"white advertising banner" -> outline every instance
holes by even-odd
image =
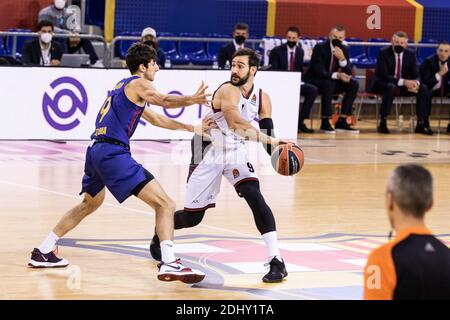
[[[119,80],[130,76],[128,70],[121,69],[42,68],[0,67],[0,139],[23,139],[88,140],[93,131],[96,117],[108,93]],[[271,98],[273,109],[272,116],[277,136],[286,139],[296,139],[300,92],[300,73],[259,71],[256,76],[255,81]],[[160,92],[186,95],[195,93],[202,80],[208,84],[211,93],[221,84],[230,79],[230,71],[204,70],[161,70],[156,74],[155,85]],[[192,137],[191,132],[173,131],[155,127],[142,120],[133,137],[137,139],[188,139]],[[208,110],[206,106],[195,105],[183,108],[167,110],[157,106],[150,106],[156,111],[179,121],[194,124],[199,123]]]

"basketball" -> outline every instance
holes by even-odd
[[[280,174],[286,176],[290,176],[296,174],[300,171],[303,166],[304,162],[304,154],[302,150],[298,145],[291,143],[286,143],[288,144],[283,144],[276,147],[271,156],[271,162],[274,169]]]

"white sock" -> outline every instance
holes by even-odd
[[[54,250],[56,243],[59,239],[59,238],[52,230],[38,248],[42,254],[43,253],[46,254]]]
[[[160,242],[161,252],[162,258],[162,262],[165,263],[170,263],[175,261],[176,259],[174,253],[173,245],[173,241],[169,240],[165,240]]]
[[[269,232],[262,235],[263,238],[266,244],[266,246],[268,250],[269,262],[273,257],[277,257],[277,259],[281,261],[280,251],[279,250],[277,237],[277,233],[278,232],[274,231],[273,232]]]

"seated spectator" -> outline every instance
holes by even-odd
[[[359,88],[359,84],[356,80],[352,78],[352,70],[349,58],[349,48],[342,43],[345,38],[345,29],[341,26],[336,26],[331,29],[328,40],[316,44],[313,50],[309,68],[305,74],[304,81],[319,88],[319,92],[322,96],[322,121],[320,129],[322,132],[334,134],[336,129],[337,131],[351,133],[359,133],[359,130],[354,129],[347,121],[347,117],[352,115],[352,108]],[[332,100],[334,95],[344,93],[340,117],[337,121],[334,129],[330,124],[329,119],[332,115]]]
[[[14,58],[10,56],[0,56],[0,65],[23,65],[23,63]]]
[[[436,238],[426,226],[424,219],[425,215],[433,207],[433,180],[429,171],[418,165],[408,164],[397,167],[390,175],[385,196],[385,205],[391,227],[395,230],[396,238],[374,250],[369,254],[364,274],[364,300],[443,300],[450,298],[450,250],[446,245]]]
[[[420,67],[420,74],[422,82],[427,86],[428,92],[427,101],[428,109],[431,110],[432,100],[433,96],[438,97],[446,97],[450,95],[450,79],[449,68],[450,46],[448,42],[444,41],[439,44],[436,54],[424,60]],[[450,122],[447,127],[447,133],[450,133]]]
[[[55,33],[74,33],[79,34],[81,29],[79,23],[79,17],[76,17],[75,11],[68,8],[66,8],[67,2],[66,0],[54,0],[54,4],[51,5],[40,10],[38,18],[38,22],[45,20],[52,22],[55,27]],[[91,42],[89,39],[84,39],[77,37],[72,37],[68,38],[62,38],[60,41],[68,53],[77,53],[82,48],[89,56],[91,65],[102,66],[101,62],[97,63],[99,59]]]
[[[375,74],[369,87],[369,92],[378,93],[383,95],[381,107],[381,117],[378,129],[378,133],[390,134],[387,124],[387,116],[389,115],[392,104],[396,95],[405,96],[416,96],[416,111],[418,120],[415,132],[428,135],[433,134],[429,124],[430,106],[427,105],[427,92],[426,87],[419,80],[419,73],[416,60],[416,55],[414,51],[407,49],[408,43],[408,37],[406,33],[402,31],[398,31],[393,36],[391,41],[392,45],[381,49],[378,54]]]
[[[142,31],[141,38],[141,43],[144,43],[148,45],[154,49],[157,53],[157,63],[161,69],[165,67],[166,55],[164,51],[160,48],[157,38],[155,29],[151,28],[152,27],[147,27]]]
[[[245,43],[246,39],[248,39],[249,35],[249,26],[245,23],[237,23],[234,28],[233,35],[234,40],[230,43],[220,48],[218,55],[218,67],[224,70],[228,60],[228,65],[231,66],[231,62],[233,54],[238,50],[248,46]]]
[[[23,50],[22,59],[24,65],[58,66],[60,65],[61,59],[63,52],[60,44],[52,40],[54,27],[52,22],[44,20],[38,23],[38,30],[39,38],[38,38],[25,42]]]
[[[269,58],[269,65],[271,65],[270,70],[277,70],[296,71],[303,72],[303,63],[304,53],[302,47],[298,43],[300,36],[300,32],[299,28],[295,26],[292,26],[287,29],[286,36],[287,43],[276,47],[271,50]],[[313,133],[313,130],[308,128],[304,123],[305,119],[309,118],[310,112],[318,93],[318,88],[311,84],[306,83],[302,81],[300,93],[304,97],[304,101],[299,113],[298,132],[309,133]]]

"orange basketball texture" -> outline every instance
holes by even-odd
[[[304,153],[298,145],[291,143],[280,145],[273,151],[271,158],[271,162],[274,169],[280,174],[286,176],[290,176],[296,174],[300,171],[303,166],[304,162]]]

